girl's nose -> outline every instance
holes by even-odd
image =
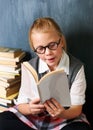
[[[45,54],[50,54],[52,50],[51,50],[47,47],[46,46]]]

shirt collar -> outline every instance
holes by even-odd
[[[69,72],[69,57],[65,51],[63,49],[63,53],[60,61],[58,66],[57,66],[56,70],[61,69],[63,69],[67,74],[68,76]],[[43,60],[39,59],[39,73],[45,73],[43,72],[49,71],[49,67],[47,65]]]
[[[39,73],[43,73],[47,71],[49,71],[49,67],[47,65],[43,60],[39,59]]]

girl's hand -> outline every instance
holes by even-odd
[[[53,98],[50,99],[46,101],[45,101],[44,105],[46,109],[46,110],[53,118],[57,118],[62,117],[62,113],[66,112],[65,111],[64,107],[63,107]]]
[[[39,114],[43,112],[44,112],[45,108],[43,104],[40,103],[40,99],[38,98],[35,99],[29,102],[30,110],[31,114],[36,115],[34,114]]]

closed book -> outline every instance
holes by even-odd
[[[0,57],[5,57],[14,58],[20,54],[22,50],[18,48],[14,48],[6,47],[0,47]]]
[[[7,58],[0,58],[0,65],[9,65],[14,66],[18,64],[19,64],[19,63],[15,61],[10,61],[5,59]],[[8,59],[9,59],[9,58],[8,57]]]
[[[10,96],[6,98],[1,98],[0,96],[0,105],[7,106],[9,107],[14,105],[14,99],[15,101],[18,95],[18,91],[17,93],[15,93]]]
[[[15,70],[15,68],[11,67],[6,67],[8,68],[4,68],[0,69],[0,73],[3,73],[1,74],[6,73],[10,73],[19,74],[21,70],[21,68],[19,68]]]
[[[0,96],[0,97],[5,98],[6,98],[12,95],[13,94],[17,93],[18,91],[19,93],[20,83],[16,83],[18,84],[13,85],[13,87],[10,87],[6,88],[2,86],[0,86],[0,93],[1,91]]]
[[[0,77],[0,81],[2,81],[8,83],[14,82],[21,79],[21,78],[22,77],[18,76],[14,78],[4,77]]]
[[[0,97],[0,104],[4,105],[7,104],[5,103],[12,104],[13,100],[14,99],[9,100],[11,99],[8,99]]]
[[[11,107],[15,104],[13,102],[11,103],[4,102],[0,102],[0,106],[1,105],[5,107]]]
[[[21,76],[20,75],[19,73],[15,73],[3,72],[0,71],[0,78],[9,78],[14,79]]]
[[[2,66],[5,67],[14,67],[15,69],[21,67],[21,62],[15,62],[15,64],[10,64],[12,63],[7,62],[7,64],[2,63],[4,64],[0,63],[0,68],[2,68]]]
[[[0,81],[0,86],[2,86],[6,88],[7,88],[16,84],[17,83],[21,82],[21,81],[20,77],[19,79],[15,80],[17,79],[12,79],[11,82],[5,82],[1,80]]]
[[[0,61],[1,61],[5,62],[3,61],[8,62],[19,62],[26,56],[26,52],[22,51],[21,53],[14,58],[6,57],[1,56],[3,57],[0,56]]]
[[[15,72],[21,69],[20,68],[19,66],[13,67],[15,66],[10,66],[6,65],[8,66],[4,65],[0,65],[0,71],[9,72]]]
[[[8,65],[1,65],[0,63],[0,71],[13,71],[18,69],[22,66],[19,64],[14,66]]]

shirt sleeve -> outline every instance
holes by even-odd
[[[84,66],[82,66],[77,74],[73,83],[71,87],[70,93],[71,97],[71,101],[72,105],[83,105],[85,102],[85,98],[86,84],[85,74],[84,70]]]

